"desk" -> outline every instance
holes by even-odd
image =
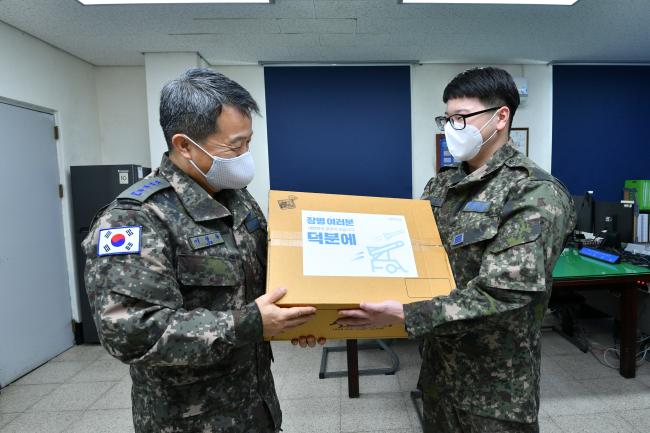
[[[636,339],[637,319],[637,291],[640,283],[650,281],[650,269],[626,263],[611,264],[582,256],[574,248],[566,248],[560,256],[553,271],[553,291],[576,290],[615,290],[621,293],[621,323],[619,341],[620,339],[620,374],[626,378],[634,378],[636,370],[635,360],[637,349]]]

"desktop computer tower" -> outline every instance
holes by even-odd
[[[73,215],[73,234],[75,246],[76,277],[81,310],[81,324],[75,331],[75,340],[77,344],[99,342],[97,331],[93,319],[84,282],[85,255],[80,244],[89,232],[91,221],[99,209],[113,201],[119,194],[151,172],[150,168],[134,165],[119,165],[70,166]]]

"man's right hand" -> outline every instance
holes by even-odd
[[[255,300],[262,316],[263,328],[263,333],[265,337],[272,337],[288,329],[299,326],[313,319],[317,309],[309,306],[305,307],[296,307],[286,308],[278,307],[275,303],[283,297],[287,292],[287,288],[278,288],[272,292],[261,296]]]

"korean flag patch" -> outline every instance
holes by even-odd
[[[126,227],[118,227],[114,228],[100,229],[99,233],[98,252],[98,256],[114,255],[121,254],[140,254],[141,226],[128,226]]]

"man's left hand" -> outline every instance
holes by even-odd
[[[359,309],[341,310],[338,313],[338,318],[337,323],[341,325],[360,329],[377,328],[394,324],[404,324],[404,315],[403,304],[397,301],[388,300],[383,302],[375,303],[361,302]]]
[[[307,336],[303,336],[291,340],[291,343],[295,346],[299,345],[304,348],[308,346],[311,347],[315,347],[317,341],[320,346],[326,344],[326,339],[323,337],[316,339],[316,337],[312,335]]]

